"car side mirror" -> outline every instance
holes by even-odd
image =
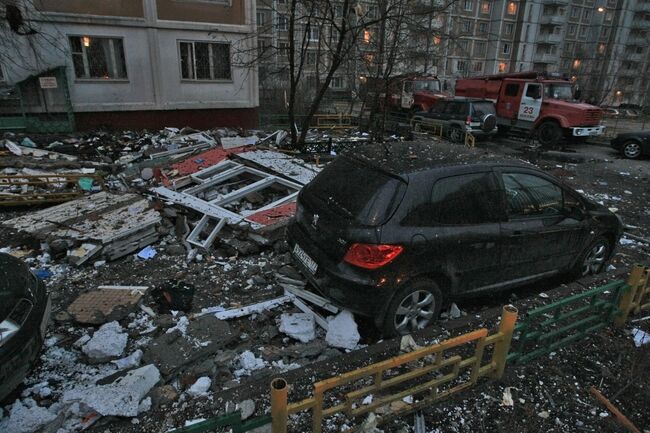
[[[563,208],[563,212],[565,216],[565,217],[574,219],[580,221],[584,219],[586,215],[585,211],[581,206],[577,205],[573,205]]]

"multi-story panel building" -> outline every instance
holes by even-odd
[[[220,125],[253,126],[257,124],[258,89],[257,68],[246,63],[247,48],[255,49],[256,0],[38,0],[27,2],[16,0],[15,4],[36,31],[33,35],[12,35],[13,44],[0,43],[1,59],[15,59],[2,65],[2,78],[9,84],[18,82],[27,76],[58,66],[66,66],[69,92],[78,127],[83,128],[105,125],[116,127],[151,128],[167,125],[187,125],[202,127]]]

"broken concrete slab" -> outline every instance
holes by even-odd
[[[143,358],[144,362],[156,364],[163,375],[167,376],[187,365],[198,361],[217,352],[238,337],[238,333],[232,330],[227,322],[218,319],[210,315],[205,315],[189,322],[184,334],[180,330],[176,329],[153,340],[146,349]]]
[[[16,400],[10,409],[8,418],[0,419],[0,431],[10,433],[31,433],[39,430],[45,426],[50,424],[57,418],[57,414],[50,412],[45,408],[37,405],[35,401],[31,399],[25,399],[24,401]]]
[[[103,416],[116,416],[133,417],[138,415],[140,403],[149,392],[160,380],[160,371],[153,365],[148,365],[129,372],[112,383],[105,385],[75,388],[64,393],[61,402],[72,402],[77,401],[94,410]]]
[[[312,315],[304,313],[283,313],[280,318],[279,331],[303,343],[308,343],[316,338],[315,327],[315,321]]]
[[[92,337],[87,343],[83,345],[82,350],[89,358],[98,362],[118,357],[122,355],[126,346],[128,339],[128,335],[124,333],[122,328],[116,320],[103,325],[94,333]]]
[[[328,318],[328,330],[326,336],[326,340],[331,346],[350,350],[354,349],[357,345],[360,339],[360,335],[358,331],[357,325],[351,312],[346,310],[343,310],[336,316]]]
[[[78,323],[99,325],[110,321],[123,319],[127,315],[134,310],[142,298],[147,287],[142,287],[135,290],[130,287],[119,287],[115,286],[114,288],[102,288],[79,295],[67,309],[68,312]]]
[[[211,378],[207,377],[202,377],[196,380],[196,381],[187,391],[188,394],[193,397],[203,396],[207,395],[207,394],[212,384]]]

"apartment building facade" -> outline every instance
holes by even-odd
[[[36,0],[32,2],[15,2],[21,9],[27,24],[35,29],[35,34],[27,36],[15,35],[13,44],[0,44],[0,49],[13,48],[17,53],[4,53],[0,60],[12,57],[13,61],[3,61],[1,78],[9,85],[41,71],[65,65],[70,97],[78,128],[82,129],[103,126],[119,128],[156,128],[167,125],[187,125],[199,128],[218,126],[236,126],[251,127],[257,125],[258,90],[257,67],[246,63],[247,50],[255,49],[255,0]],[[55,101],[45,102],[49,110],[55,109]]]
[[[444,0],[421,0],[411,3],[413,7],[430,11],[422,15],[414,14],[419,23],[402,36],[406,60],[395,65],[395,73],[412,72],[438,75],[449,91],[453,90],[455,80],[460,77],[532,70],[559,74],[573,79],[580,90],[580,98],[594,103],[616,105],[623,103],[648,104],[649,81],[650,0],[460,0],[451,2]],[[287,31],[286,0],[259,0],[257,17],[260,47],[275,47],[278,54],[263,59],[261,67],[279,77],[285,72],[288,58],[285,54],[288,46]],[[363,56],[372,56],[372,44],[364,46],[362,39],[356,60],[347,62],[332,80],[331,91],[342,96],[354,97],[358,79],[365,74]],[[371,18],[378,2],[364,0],[363,4]],[[368,29],[369,39],[377,31],[376,26]],[[311,64],[317,61],[313,55],[307,59]],[[270,92],[273,85],[268,85],[265,91]]]

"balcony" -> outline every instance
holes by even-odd
[[[542,53],[536,52],[533,60],[535,63],[552,64],[558,63],[559,59],[557,55],[558,54]]]
[[[647,20],[639,18],[635,18],[632,22],[630,26],[631,29],[646,30],[650,30],[650,20]]]
[[[632,35],[631,35],[627,37],[626,45],[633,46],[643,46],[650,45],[650,36]]]
[[[540,20],[540,24],[545,25],[561,25],[565,22],[565,18],[564,16],[552,15],[543,15]]]
[[[631,53],[624,53],[624,59],[631,62],[642,62],[643,60],[644,55],[639,53],[633,52],[629,52]]]
[[[544,5],[553,6],[566,6],[570,4],[569,0],[542,0],[542,2],[540,2]]]
[[[563,40],[562,36],[558,34],[552,33],[542,33],[538,36],[537,40],[537,44],[558,44],[562,42]]]
[[[637,6],[636,11],[639,12],[650,12],[650,1],[646,1],[641,3],[638,3]]]

